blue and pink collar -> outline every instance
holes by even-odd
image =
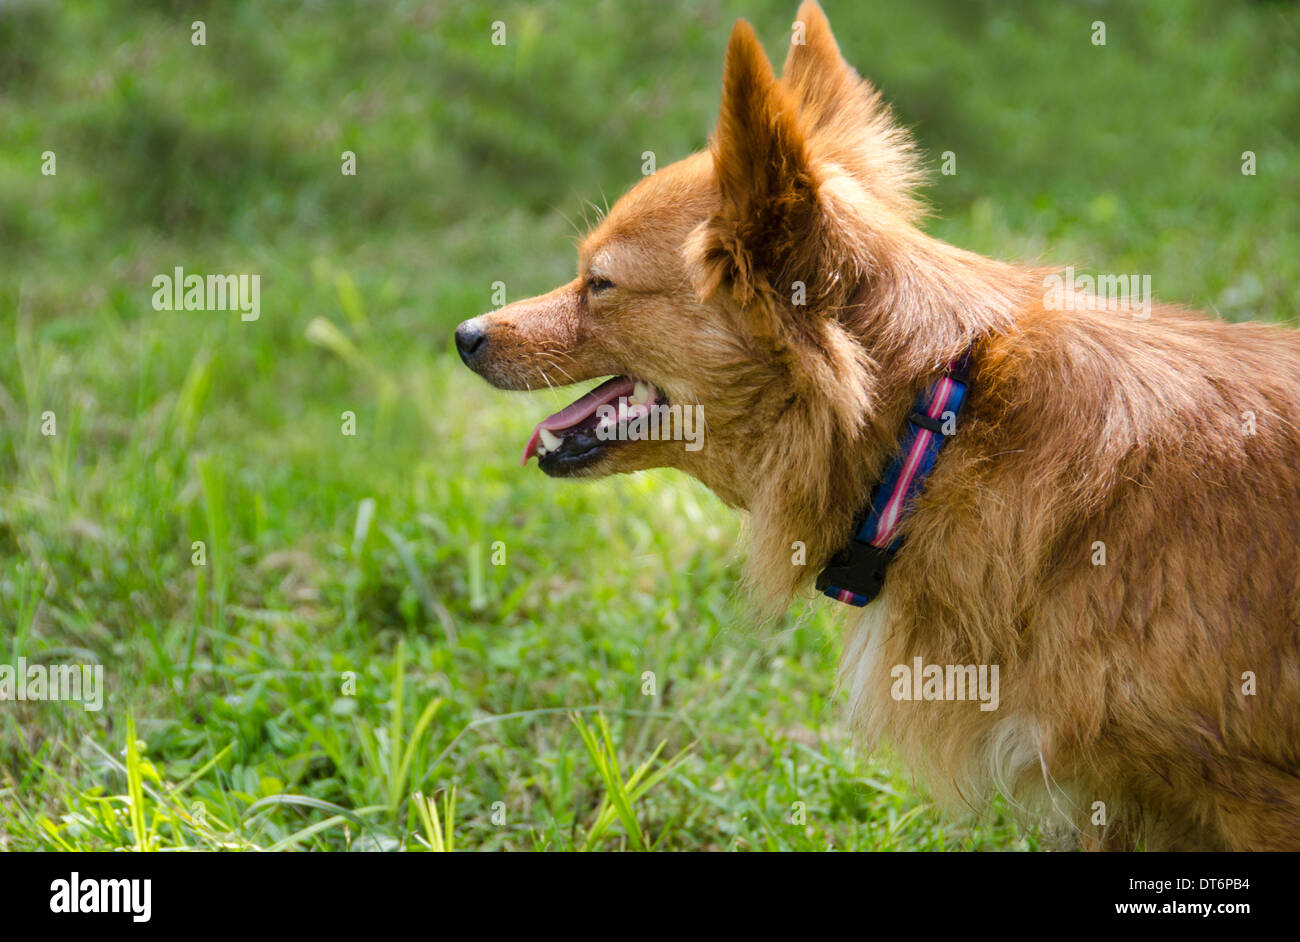
[[[816,587],[827,596],[858,607],[865,606],[879,594],[883,586],[886,570],[903,541],[900,531],[901,525],[932,469],[941,448],[956,429],[956,419],[966,399],[969,382],[970,352],[951,362],[941,378],[919,396],[905,424],[899,451],[891,460],[869,503],[855,523],[853,534],[846,546],[836,553],[817,578]]]

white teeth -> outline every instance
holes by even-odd
[[[639,381],[635,383],[633,393],[629,400],[629,405],[636,405],[648,403],[650,396],[649,389],[645,383]]]
[[[554,451],[561,443],[561,438],[545,428],[540,431],[540,440],[546,451]]]

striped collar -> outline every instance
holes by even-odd
[[[871,500],[855,522],[853,535],[845,546],[835,554],[817,578],[816,587],[827,596],[858,607],[868,605],[882,589],[887,567],[902,544],[901,525],[930,472],[941,448],[956,429],[956,419],[965,401],[969,384],[970,351],[951,362],[941,378],[919,396],[905,424],[899,451],[891,460],[881,480],[873,490]]]

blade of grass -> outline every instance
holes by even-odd
[[[143,776],[135,725],[133,717],[128,716],[126,726],[126,770],[129,802],[130,806],[129,815],[131,827],[135,840],[135,851],[147,851],[151,849],[149,835],[146,828],[143,803],[144,799],[142,782]]]

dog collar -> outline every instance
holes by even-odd
[[[855,521],[853,535],[845,546],[835,554],[817,578],[816,587],[827,596],[858,607],[868,605],[882,589],[887,568],[903,541],[899,531],[915,497],[930,473],[940,450],[955,429],[955,420],[965,401],[969,384],[970,351],[951,362],[941,378],[919,396],[904,426],[900,448],[887,467],[883,477],[873,490],[871,500]]]

